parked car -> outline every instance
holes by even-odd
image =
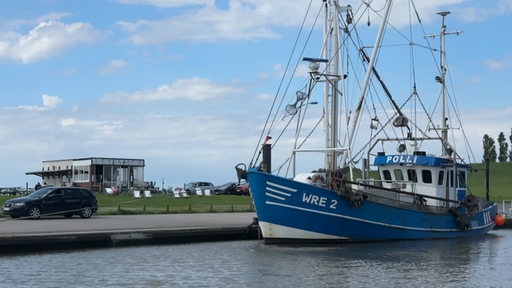
[[[208,182],[190,182],[185,185],[185,191],[189,193],[189,194],[198,195],[203,195],[205,194],[205,190],[210,190],[210,193],[213,194],[215,189],[215,187],[212,183]]]
[[[248,183],[241,183],[237,185],[236,184],[235,190],[236,188],[236,195],[244,195],[249,196],[250,194],[249,186]]]
[[[214,192],[217,195],[229,195],[236,194],[236,188],[237,184],[234,182],[229,182],[222,185],[216,186]]]
[[[37,219],[42,216],[51,215],[63,215],[68,218],[78,214],[82,218],[89,218],[97,211],[98,207],[96,196],[87,189],[75,187],[54,187],[52,186],[39,189],[24,197],[19,197],[8,200],[4,203],[2,209],[4,214],[8,215],[14,218],[26,216],[33,219]]]

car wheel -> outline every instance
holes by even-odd
[[[41,211],[39,207],[35,206],[33,206],[28,209],[28,217],[32,219],[39,219],[41,215]]]
[[[88,206],[86,206],[82,208],[80,212],[80,217],[83,218],[90,218],[92,216],[93,212],[92,207]]]

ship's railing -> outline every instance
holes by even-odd
[[[509,216],[512,215],[512,200],[502,200],[501,203],[497,203],[498,205],[498,211],[499,213],[503,213],[509,215]]]
[[[362,179],[360,178],[356,180],[356,183],[360,183],[365,184],[370,186],[387,188],[388,189],[392,189],[393,191],[400,190],[398,191],[403,191],[415,194],[416,192],[416,185],[417,184],[412,181],[396,181],[384,180],[369,178],[371,179]]]
[[[422,201],[422,199],[429,199],[442,201],[449,202],[453,204],[459,204],[459,201],[434,196],[415,193],[414,192],[404,191],[400,189],[396,189],[384,187],[378,185],[370,184],[366,179],[365,181],[361,180],[360,182],[358,181],[354,182],[350,181],[345,181],[345,183],[350,184],[354,187],[358,185],[365,188],[366,191],[369,192],[373,190],[378,193],[378,196],[386,198],[391,199],[412,203],[412,202],[417,203]],[[379,181],[374,180],[377,184]]]

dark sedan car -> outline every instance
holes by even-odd
[[[237,184],[234,182],[229,182],[222,185],[220,185],[215,187],[214,192],[217,195],[229,195],[236,194],[236,188]]]
[[[83,188],[69,187],[44,187],[24,197],[13,198],[5,202],[2,208],[4,214],[9,215],[14,218],[26,216],[33,219],[37,219],[46,215],[63,215],[66,217],[71,217],[78,214],[81,218],[89,218],[98,210],[97,200],[94,194],[88,190]]]

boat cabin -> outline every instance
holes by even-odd
[[[378,171],[382,187],[414,193],[421,191],[421,195],[453,200],[460,201],[466,196],[467,190],[466,183],[469,166],[462,164],[455,165],[452,159],[443,157],[427,156],[425,152],[419,151],[410,154],[386,155],[380,152],[375,159],[374,164],[378,167]],[[437,206],[447,206],[448,202],[442,200],[429,198],[423,198],[421,201],[428,205]],[[397,194],[401,201],[418,201],[418,199],[410,195],[402,194]],[[449,205],[452,206],[453,202]]]

